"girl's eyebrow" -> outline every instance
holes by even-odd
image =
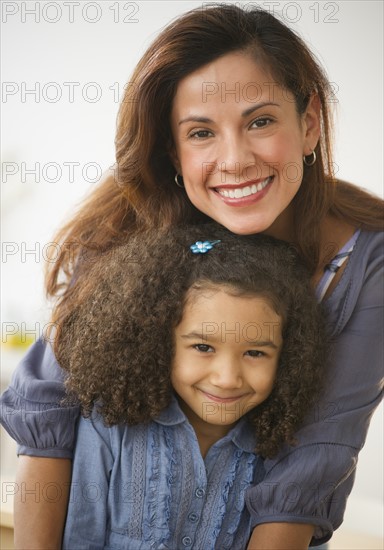
[[[182,335],[181,334],[181,338],[185,339],[194,340],[198,339],[207,342],[207,341],[216,342],[223,342],[222,338],[221,338],[220,334],[213,333],[205,334],[201,332],[192,331],[192,332]],[[279,347],[273,341],[269,340],[247,340],[247,344],[258,347],[269,347],[273,349],[278,349]],[[232,337],[234,333],[230,333]]]
[[[274,349],[278,349],[279,346],[278,346],[273,342],[270,340],[261,341],[257,341],[247,340],[247,343],[254,346],[259,347],[270,347]]]
[[[197,332],[193,331],[192,332],[182,335],[181,334],[181,338],[186,339],[194,339],[207,340],[207,335],[205,335],[201,332]]]
[[[266,106],[275,106],[280,107],[279,103],[271,102],[262,102],[251,107],[242,112],[241,115],[244,119],[245,118],[257,110]],[[204,117],[196,115],[192,115],[186,118],[185,118],[178,122],[178,125],[188,122],[213,123],[214,121],[208,117]]]

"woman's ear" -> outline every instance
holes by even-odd
[[[180,164],[175,145],[172,142],[168,148],[168,153],[172,163],[177,173],[181,174],[181,164]]]
[[[320,135],[321,102],[318,94],[313,94],[310,98],[308,105],[302,117],[303,122],[304,140],[304,146],[303,153],[305,156],[310,155],[317,145]]]

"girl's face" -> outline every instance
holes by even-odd
[[[317,97],[312,98],[306,111],[302,116],[298,115],[293,95],[274,81],[250,56],[239,51],[226,55],[202,67],[183,79],[178,86],[171,114],[171,124],[174,141],[173,162],[178,172],[183,176],[186,193],[191,201],[199,210],[237,234],[249,234],[265,232],[277,237],[286,237],[290,222],[288,208],[302,181],[303,169],[303,155],[309,155],[316,145],[319,137],[319,106]]]
[[[229,294],[227,287],[217,287],[217,289],[202,290],[190,292],[183,313],[183,318],[175,330],[175,352],[172,366],[171,379],[173,387],[180,399],[181,407],[198,435],[212,434],[217,439],[224,436],[241,417],[266,399],[272,391],[278,365],[278,361],[282,346],[282,319],[271,307],[268,301],[261,297],[235,296]]]

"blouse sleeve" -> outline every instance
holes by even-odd
[[[384,312],[383,297],[383,242],[375,250],[380,252],[369,264],[368,269],[353,269],[345,294],[346,299],[337,301],[337,308],[332,331],[328,373],[323,397],[308,417],[304,426],[296,435],[298,444],[292,447],[286,446],[275,459],[265,461],[266,476],[260,484],[250,489],[247,494],[247,505],[252,516],[253,526],[263,523],[276,522],[291,522],[312,524],[316,526],[312,544],[320,544],[330,539],[334,530],[342,523],[346,502],[353,485],[358,454],[364,444],[371,417],[382,396],[383,345],[382,341]]]
[[[71,458],[74,445],[76,423],[79,415],[79,407],[61,406],[61,401],[65,395],[65,391],[63,383],[63,372],[56,360],[50,345],[40,338],[29,350],[14,372],[10,385],[0,398],[0,421],[9,434],[18,444],[18,454],[54,458]]]

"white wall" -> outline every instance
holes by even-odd
[[[91,180],[97,176],[96,167],[104,171],[114,162],[114,132],[119,94],[141,54],[159,29],[180,13],[202,4],[193,1],[81,2],[2,2],[3,86],[2,113],[2,157],[6,167],[2,177],[3,209],[2,239],[3,243],[3,296],[2,315],[3,323],[24,323],[27,330],[39,329],[48,319],[48,310],[43,298],[42,272],[44,267],[45,249],[55,230],[94,184]],[[285,20],[302,33],[325,66],[334,85],[336,104],[338,108],[336,162],[339,176],[383,196],[382,136],[383,104],[383,3],[378,1],[344,0],[337,2],[275,2],[261,1],[256,4],[281,12]],[[382,415],[376,415],[366,448],[363,452],[354,497],[378,507],[382,499],[383,430]],[[70,181],[69,167],[63,163],[78,163],[74,169],[74,181]],[[26,173],[38,162],[40,166],[37,177]],[[358,527],[367,526],[363,506]],[[93,101],[96,91],[102,94],[98,101]],[[25,92],[35,88],[36,95]],[[70,98],[71,85],[74,96]],[[51,181],[58,175],[58,182]]]

